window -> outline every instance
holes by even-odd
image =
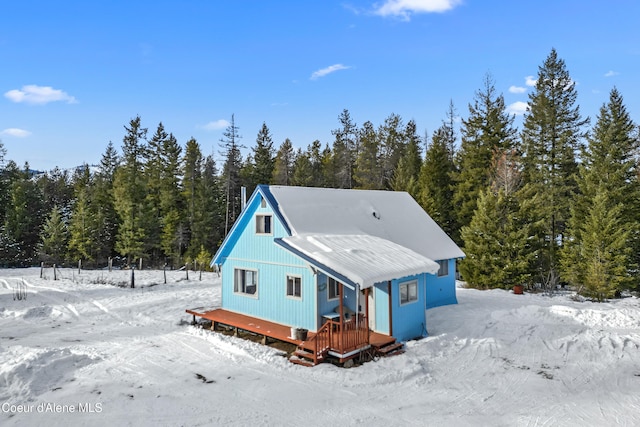
[[[243,294],[252,295],[256,295],[258,287],[257,278],[257,271],[253,270],[235,269],[234,272],[234,292]]]
[[[261,198],[261,208],[266,208],[267,204],[266,206],[266,200],[263,198]]]
[[[286,295],[290,297],[301,298],[301,277],[287,275],[287,286]]]
[[[256,215],[256,234],[272,234],[272,215]]]
[[[401,283],[399,287],[400,289],[400,303],[401,305],[417,301],[418,299],[418,292],[417,281],[413,281],[409,282]]]
[[[438,277],[444,276],[448,276],[449,272],[448,270],[449,264],[448,260],[440,260],[439,262],[438,260],[439,267],[438,274],[437,272]]]
[[[327,289],[328,287],[328,299],[330,300],[339,298],[339,282],[332,278],[328,278]]]

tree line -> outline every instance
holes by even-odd
[[[160,122],[152,135],[137,116],[126,125],[120,154],[110,142],[97,167],[82,166],[72,172],[57,170],[33,176],[27,165],[21,170],[0,151],[0,262],[5,265],[31,265],[38,261],[70,262],[82,259],[86,263],[104,264],[109,257],[121,257],[126,264],[143,257],[149,265],[177,265],[194,260],[206,265],[241,212],[241,186],[250,194],[258,184],[407,191],[463,249],[467,256],[458,266],[463,279],[476,288],[508,288],[520,284],[531,287],[551,288],[569,283],[591,298],[610,298],[625,290],[638,290],[638,267],[640,260],[640,211],[638,165],[639,128],[631,119],[619,90],[613,88],[593,124],[580,114],[575,83],[554,48],[538,69],[537,82],[530,95],[521,130],[517,128],[491,76],[487,74],[458,126],[455,108],[451,102],[440,126],[430,135],[419,135],[416,123],[391,113],[379,126],[369,121],[357,126],[346,108],[339,116],[331,145],[315,140],[305,148],[296,148],[288,138],[276,147],[267,124],[263,123],[250,150],[243,145],[233,116],[219,144],[222,163],[220,170],[212,155],[204,156],[198,142],[192,138],[182,147]]]

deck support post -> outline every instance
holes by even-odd
[[[211,328],[212,331],[215,331],[217,328],[218,322],[212,321]]]
[[[196,325],[196,317],[197,316],[193,315],[193,319],[192,320],[191,325]]]

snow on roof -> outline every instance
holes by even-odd
[[[266,187],[277,202],[277,207],[289,225],[292,235],[349,235],[356,236],[365,235],[377,237],[394,243],[432,260],[441,260],[464,257],[464,253],[408,193],[377,190],[356,190],[277,186]]]
[[[358,284],[362,289],[370,287],[376,283],[426,272],[436,274],[440,266],[435,262],[409,249],[382,238],[369,235],[297,235],[281,239],[287,244],[322,265],[340,273],[353,282]]]

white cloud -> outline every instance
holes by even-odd
[[[620,74],[621,73],[611,70],[604,74],[604,77],[612,77]]]
[[[1,135],[13,136],[14,137],[23,138],[27,137],[31,135],[31,132],[29,131],[17,128],[7,128],[0,132]]]
[[[523,115],[527,110],[528,105],[526,102],[518,101],[509,105],[506,109],[507,113],[517,115]]]
[[[511,93],[518,94],[526,92],[526,88],[522,87],[514,86],[513,85],[509,87],[509,92]]]
[[[221,119],[218,120],[209,122],[210,123],[205,124],[202,128],[210,131],[223,129],[227,128],[230,124],[227,120]]]
[[[526,76],[525,78],[525,82],[526,86],[533,87],[535,87],[537,80],[534,76]]]
[[[313,72],[310,78],[311,80],[315,80],[319,78],[335,72],[337,71],[344,70],[351,68],[350,66],[346,66],[342,64],[336,64]]]
[[[62,101],[69,103],[77,103],[76,99],[65,92],[61,90],[53,88],[49,86],[24,85],[21,90],[17,89],[11,90],[5,93],[5,97],[14,102],[19,103],[25,103],[35,105],[43,105],[51,102]]]
[[[386,0],[382,5],[378,4],[374,5],[375,8],[374,13],[381,16],[393,16],[408,20],[412,14],[423,13],[442,13],[454,8],[456,6],[461,3],[461,0]]]

